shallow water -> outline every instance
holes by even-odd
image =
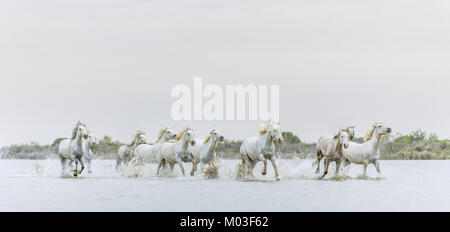
[[[219,163],[219,179],[207,180],[201,175],[183,177],[177,165],[172,174],[166,173],[162,176],[156,177],[156,164],[147,164],[142,168],[128,167],[115,171],[113,160],[93,160],[93,174],[84,173],[76,179],[69,174],[61,175],[59,160],[0,160],[0,211],[450,211],[450,161],[381,161],[382,178],[378,178],[374,166],[368,166],[368,178],[361,177],[362,166],[352,165],[345,175],[338,177],[329,174],[324,180],[319,180],[312,167],[312,160],[278,160],[282,181],[275,181],[272,167],[269,162],[267,176],[261,176],[262,164],[258,164],[255,170],[256,180],[236,180],[236,171],[238,160],[227,160]],[[186,171],[191,168],[190,164],[185,164]],[[335,173],[333,163],[330,173]]]

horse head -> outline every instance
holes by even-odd
[[[349,126],[345,128],[345,131],[348,133],[350,141],[351,140],[353,140],[355,135],[355,126],[353,125],[351,126]]]
[[[223,142],[224,140],[224,136],[220,133],[221,132],[215,129],[213,129],[210,133],[210,138],[211,138],[216,142]]]
[[[175,138],[176,141],[180,141],[181,139],[184,143],[188,143],[192,146],[195,146],[196,142],[195,141],[195,136],[194,132],[191,128],[187,127],[185,129],[178,134]]]
[[[175,139],[176,135],[176,133],[171,130],[172,129],[166,128],[164,132],[164,137],[166,141],[168,141],[172,139]]]
[[[392,129],[391,128],[384,125],[380,123],[376,123],[378,124],[374,125],[375,127],[375,134],[379,136],[386,135],[386,134],[390,134],[392,131]]]
[[[337,151],[339,149],[343,146],[346,150],[348,148],[349,144],[349,137],[350,137],[347,130],[346,129],[342,129],[334,136],[333,140],[334,139],[337,145],[336,148]]]

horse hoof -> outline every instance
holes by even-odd
[[[278,177],[276,177],[276,181],[280,181],[280,178]]]
[[[266,172],[262,172],[262,175],[266,175],[267,173]]]

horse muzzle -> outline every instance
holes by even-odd
[[[220,142],[224,142],[224,136],[221,136],[219,139]]]
[[[387,128],[387,132],[390,133],[392,132],[392,129],[391,128]]]
[[[83,136],[84,139],[88,139],[88,136],[86,135]]]
[[[191,141],[191,146],[195,146],[196,144],[196,142],[195,141]]]
[[[279,141],[280,144],[284,144],[285,142],[283,138],[280,138]]]

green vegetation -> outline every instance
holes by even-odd
[[[406,135],[399,134],[393,135],[383,136],[380,142],[380,147],[381,159],[450,159],[450,139],[440,139],[437,135],[432,133],[428,134],[420,130],[416,130]],[[0,153],[1,157],[5,159],[36,159],[57,158],[57,149],[58,145],[63,138],[58,138],[50,145],[40,145],[34,142],[27,144],[16,144],[1,148]],[[282,133],[286,143],[283,145],[276,144],[276,148],[277,152],[281,158],[314,158],[316,143],[302,143],[299,137],[292,132],[286,131]],[[94,149],[97,154],[96,158],[105,159],[112,159],[115,157],[117,150],[121,144],[118,140],[114,141],[110,136],[105,136],[99,140],[99,144]],[[239,148],[240,150],[241,141],[228,140],[223,143],[218,145],[217,151],[220,156],[225,159],[240,159]],[[364,141],[363,137],[358,137],[354,140],[360,143]]]

